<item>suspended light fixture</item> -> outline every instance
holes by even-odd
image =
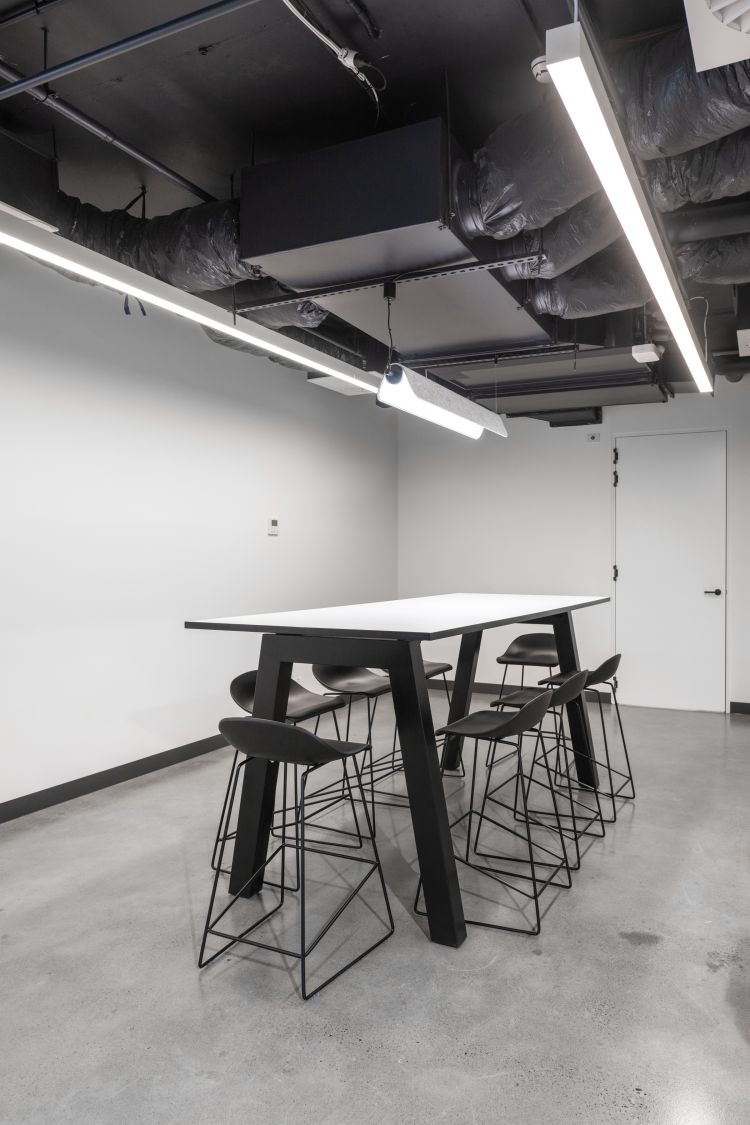
[[[673,336],[699,391],[710,393],[713,389],[706,361],[688,313],[681,289],[597,66],[580,21],[547,32],[546,47],[547,69],[598,176]]]
[[[384,375],[377,394],[378,402],[395,408],[476,440],[485,429],[507,438],[507,431],[500,416],[439,384],[424,377],[398,363],[392,363]]]
[[[375,394],[377,387],[369,374],[332,357],[321,358],[320,353],[302,344],[290,344],[287,338],[263,326],[253,324],[252,329],[236,324],[231,313],[220,310],[201,299],[65,239],[39,227],[39,221],[18,212],[11,214],[7,208],[0,207],[0,244],[111,290],[200,325],[228,337],[248,344],[270,355],[288,359],[308,370],[318,372]]]

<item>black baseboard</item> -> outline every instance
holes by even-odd
[[[0,824],[55,805],[168,767],[226,746],[226,740],[220,735],[215,735],[191,743],[61,784],[24,796],[0,803]]]
[[[492,694],[497,697],[499,690],[499,684],[496,682],[491,682],[475,681],[474,688],[474,692],[478,694]],[[444,687],[442,678],[434,678],[428,682],[428,689],[439,692],[444,691]],[[611,696],[610,692],[601,689],[602,703],[611,704]],[[587,692],[587,700],[591,702],[596,702],[596,698],[593,692]],[[454,681],[448,679],[448,685],[451,690],[454,686]],[[748,706],[744,704],[737,704],[740,708]],[[507,687],[521,685],[509,685]]]
[[[735,714],[750,715],[750,703],[744,702],[730,702],[730,714]]]

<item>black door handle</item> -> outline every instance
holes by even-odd
[[[722,592],[721,588],[717,588],[710,590],[704,590],[704,594],[709,594],[717,596],[721,596]]]

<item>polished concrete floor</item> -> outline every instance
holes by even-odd
[[[748,860],[750,797],[750,718],[631,709],[624,711],[639,790],[637,803],[625,807],[604,840],[590,846],[572,889],[552,899],[538,938],[473,929],[459,951],[430,945],[411,909],[416,877],[409,818],[403,811],[378,809],[378,831],[397,932],[369,958],[307,1004],[298,999],[289,970],[267,955],[246,950],[198,973],[195,962],[209,887],[207,857],[229,762],[225,750],[0,827],[3,894],[0,903],[0,1120],[5,1125],[247,1125],[371,1125],[420,1125],[439,1121],[487,1125],[606,1125],[623,1121],[675,1125],[748,1125],[750,1118],[750,886]],[[377,723],[380,740],[390,737],[385,711]]]

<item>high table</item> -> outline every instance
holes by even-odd
[[[253,716],[284,722],[293,663],[321,663],[384,669],[390,677],[431,941],[457,948],[467,936],[420,646],[422,641],[461,635],[449,721],[460,719],[469,709],[483,630],[521,622],[553,626],[561,672],[575,671],[579,666],[571,612],[608,601],[608,597],[577,595],[501,595],[460,593],[326,608],[188,621],[185,628],[263,632]],[[237,893],[266,859],[272,822],[278,766],[255,758],[245,767],[230,880],[230,893]],[[579,782],[594,788],[598,782],[586,707],[581,697],[566,708]],[[443,752],[446,767],[457,766],[460,742],[449,737]],[[261,890],[261,875],[243,892],[249,897]]]

